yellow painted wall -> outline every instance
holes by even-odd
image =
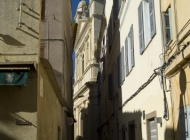
[[[60,103],[53,87],[55,81],[51,81],[49,78],[50,75],[54,73],[53,72],[51,73],[47,72],[50,71],[44,68],[45,66],[47,69],[47,65],[43,63],[40,63],[39,68],[38,85],[38,89],[37,102],[38,100],[37,113],[38,120],[37,122],[38,126],[37,137],[38,140],[45,140],[49,139],[54,140],[58,138],[58,127],[60,127],[62,138],[65,137],[66,139],[66,136],[63,136],[63,131],[67,130],[66,129],[66,120],[67,119],[63,120],[63,109]]]
[[[181,139],[179,134],[180,130],[179,121],[179,109],[190,104],[190,88],[189,84],[190,68],[188,63],[190,56],[190,47],[189,45],[183,50],[184,47],[190,39],[189,33],[190,29],[190,24],[189,19],[190,21],[189,9],[190,1],[188,0],[173,0],[175,1],[167,0],[161,0],[162,6],[161,11],[164,12],[170,5],[172,12],[172,27],[173,39],[171,43],[169,45],[169,49],[165,51],[166,55],[165,55],[166,60],[176,53],[178,51],[179,53],[172,62],[166,69],[165,71],[165,75],[168,76],[171,82],[171,89],[172,105],[170,109],[170,112],[172,116],[172,120],[171,125],[174,125],[173,135],[173,139],[177,140]]]
[[[22,0],[22,1],[25,5],[22,6],[22,18],[21,22],[23,23],[22,27],[18,27],[19,18],[19,14],[20,10],[17,10],[19,7],[20,0],[13,1],[11,0],[3,0],[2,2],[1,0],[0,11],[0,26],[0,58],[0,62],[4,62],[31,61],[37,61],[39,41],[40,16],[41,6],[41,0]],[[12,56],[15,55],[17,56]]]

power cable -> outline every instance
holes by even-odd
[[[175,53],[169,58],[167,62],[164,62],[164,64],[162,66],[155,69],[154,68],[154,72],[149,78],[142,86],[138,88],[138,90],[127,99],[121,106],[121,107],[118,108],[120,109],[122,108],[131,100],[142,90],[155,78],[158,74],[157,70],[163,71],[172,63],[175,58],[176,60],[176,58],[179,54],[183,53],[183,52],[187,47],[188,46],[190,45],[190,41],[188,41],[183,47],[181,50]],[[168,117],[167,116],[164,112],[164,118]],[[164,97],[164,100],[166,100],[166,97]],[[165,105],[164,105],[165,107],[167,106]],[[166,112],[166,111],[167,110],[163,111]]]

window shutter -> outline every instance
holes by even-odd
[[[169,8],[168,11],[169,15],[169,19],[170,31],[170,41],[172,38],[172,17],[171,8]]]
[[[128,35],[127,40],[128,38],[128,66],[129,72],[130,72],[132,68],[131,61],[131,39]],[[129,34],[130,36],[130,33]]]
[[[121,81],[120,85],[122,85],[122,84],[125,79],[125,73],[124,60],[124,47],[122,47],[121,50],[121,60],[120,58],[121,64]]]
[[[139,42],[140,54],[142,54],[144,50],[145,46],[144,45],[144,35],[143,20],[143,15],[142,2],[141,2],[138,8],[138,13],[139,27]]]
[[[120,55],[118,55],[117,60],[118,72],[118,88],[120,85],[120,78],[121,80],[120,72],[120,68],[121,70],[120,65]]]
[[[113,94],[113,83],[112,78],[113,74],[112,73],[108,75],[108,93],[109,91],[108,96],[109,100],[112,100]]]
[[[172,29],[171,31],[172,27],[172,23],[171,14],[171,9],[170,7],[166,13],[163,13],[164,25],[165,25],[164,30],[165,34],[164,32],[165,44],[166,46],[167,44],[171,39],[172,37]]]
[[[109,30],[108,28],[109,32],[109,53],[111,51],[112,45],[112,17],[109,22]]]
[[[125,68],[126,72],[126,77],[129,73],[129,69],[128,62],[128,38],[126,38],[125,43],[125,64],[126,68],[125,66],[126,70]]]
[[[155,11],[154,4],[154,0],[149,0],[149,9],[150,21],[150,25],[151,35],[151,39],[152,39],[156,32],[156,28],[155,19]]]
[[[150,139],[153,140],[157,140],[157,135],[156,130],[157,132],[157,127],[156,123],[154,119],[150,119],[152,120],[149,120],[149,123],[150,127],[149,125],[150,131]]]
[[[131,43],[131,68],[133,68],[135,64],[134,55],[134,39],[133,28],[133,24],[130,29],[130,33],[129,36]]]
[[[189,106],[185,106],[187,107],[181,108],[179,110],[179,119],[180,133],[180,140],[190,140],[190,119],[189,121],[190,113],[190,108]]]
[[[113,87],[114,94],[117,92],[118,84],[117,85],[118,77],[118,73],[117,75],[118,71],[117,73],[117,67],[114,67],[113,80],[114,84],[113,82],[114,86],[114,89]]]

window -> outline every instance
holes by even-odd
[[[115,29],[115,22],[117,21],[120,8],[120,1],[118,0],[113,0],[113,15],[114,27]]]
[[[40,57],[44,58],[45,56],[45,47],[46,47],[44,42],[41,42],[40,45]]]
[[[139,29],[139,43],[140,53],[141,55],[144,51],[145,49],[145,45],[146,47],[150,41],[154,36],[156,33],[155,15],[154,2],[154,0],[147,0],[145,1],[141,1],[141,2],[138,8],[138,13]]]
[[[134,60],[134,44],[133,29],[133,24],[130,29],[130,31],[127,38],[126,37],[125,44],[125,66],[126,66],[125,68],[126,72],[126,76],[127,76],[134,66],[135,65]]]
[[[108,96],[109,100],[112,100],[113,96],[113,74],[111,72],[108,76],[108,93],[109,91]]]
[[[190,114],[189,116],[190,112],[190,106],[185,106],[187,107],[180,108],[179,111],[179,125],[180,131],[179,129],[180,135],[180,140],[189,140],[190,138]]]
[[[148,126],[149,136],[149,140],[157,140],[157,125],[154,118],[152,118],[148,120]]]
[[[82,56],[82,73],[84,73],[84,53]]]
[[[122,140],[126,140],[126,131],[125,133],[126,130],[125,125],[122,125]]]
[[[110,53],[112,46],[111,42],[112,44],[112,18],[111,16],[108,27],[108,33],[107,31],[108,35],[108,44],[109,46],[108,45],[109,51]]]
[[[163,18],[164,24],[163,22],[164,28],[164,42],[166,46],[170,41],[172,38],[172,27],[171,12],[171,8],[167,8],[169,9],[164,13],[163,14]]]
[[[59,126],[58,127],[58,139],[56,140],[61,140],[61,130]]]
[[[147,123],[147,140],[158,140],[158,139],[157,124],[155,120],[156,116],[156,111],[152,112],[146,115]]]
[[[135,140],[135,120],[131,121],[128,123],[129,133],[129,139],[131,140]]]
[[[122,47],[121,50],[120,54],[117,58],[118,70],[119,79],[118,77],[118,84],[120,87],[123,83],[125,79],[125,77],[124,72],[125,74],[124,69],[124,47]]]
[[[45,19],[45,0],[42,0],[42,4],[41,13],[41,19]]]

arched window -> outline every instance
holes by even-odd
[[[84,73],[84,53],[82,56],[82,73]]]

